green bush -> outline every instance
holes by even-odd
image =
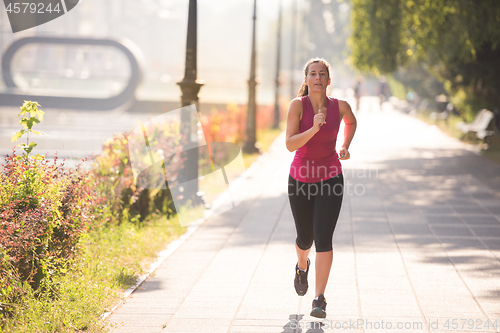
[[[0,315],[6,315],[12,310],[12,306],[26,290],[25,286],[29,284],[36,295],[42,293],[40,286],[49,284],[54,275],[66,273],[68,259],[74,256],[77,244],[82,234],[86,233],[94,221],[93,208],[98,205],[99,201],[91,184],[89,174],[76,169],[63,169],[63,163],[57,163],[57,157],[51,162],[44,156],[30,154],[36,144],[29,141],[29,133],[39,133],[32,130],[33,124],[40,122],[38,118],[43,119],[43,113],[36,102],[25,102],[21,109],[21,116],[26,114],[30,117],[22,117],[20,122],[25,128],[13,136],[14,142],[27,133],[27,143],[19,145],[25,150],[23,156],[17,156],[14,149],[12,155],[7,155],[0,176],[0,250],[2,270],[0,272]]]
[[[50,163],[45,158],[41,161],[24,157],[17,159],[15,153],[6,158],[4,168],[0,176],[0,241],[4,260],[12,266],[13,270],[4,270],[0,273],[1,291],[10,286],[9,281],[16,282],[8,276],[14,274],[22,281],[28,282],[34,290],[38,289],[43,279],[59,272],[65,272],[65,261],[73,256],[80,236],[88,231],[94,220],[93,207],[99,203],[87,174],[72,169],[66,170],[62,168],[62,164]],[[9,302],[10,296],[2,291],[0,302]]]

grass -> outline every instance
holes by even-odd
[[[463,120],[459,116],[451,115],[445,120],[436,120],[431,118],[430,115],[431,111],[426,110],[418,114],[416,117],[430,124],[435,125],[447,135],[458,139],[466,143],[474,145],[483,145],[483,141],[477,138],[474,133],[470,133],[464,134],[457,128],[457,124]],[[500,164],[500,136],[495,135],[487,139],[488,144],[481,151],[482,156],[496,163]]]
[[[430,117],[431,111],[427,110],[418,113],[417,118],[418,118],[430,124],[435,125],[442,131],[448,135],[448,136],[456,138],[462,140],[464,135],[457,127],[458,123],[464,121],[460,117],[455,115],[451,115],[445,120],[437,119],[433,119]],[[474,142],[469,142],[472,143]]]
[[[90,233],[80,242],[80,256],[72,262],[72,266],[66,275],[54,277],[49,287],[53,292],[47,292],[36,296],[31,291],[23,299],[13,317],[4,322],[0,332],[10,333],[17,332],[107,332],[108,328],[101,317],[104,311],[108,310],[121,299],[123,291],[135,283],[137,277],[142,273],[144,268],[155,259],[156,253],[163,249],[171,241],[185,232],[185,228],[180,226],[177,219],[168,219],[158,216],[155,220],[148,223],[146,227],[139,228],[132,224],[123,224],[119,226],[107,227]]]

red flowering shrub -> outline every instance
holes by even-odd
[[[256,122],[257,124],[257,129],[268,129],[272,127],[273,126],[274,116],[274,106],[267,105],[257,106]]]
[[[244,108],[235,104],[228,104],[226,110],[219,110],[213,109],[210,115],[206,116],[204,114],[201,118],[202,127],[207,142],[229,142],[237,144],[241,144],[245,140],[246,116],[245,108]]]
[[[226,110],[219,110],[213,109],[210,115],[206,116],[202,116],[201,121],[206,140],[209,142],[229,142],[241,145],[246,138],[246,106],[239,106],[235,104],[228,104]],[[272,127],[274,118],[274,106],[262,105],[264,106],[257,106],[256,121],[257,129],[267,129]]]
[[[0,250],[2,270],[0,272],[0,303],[10,303],[15,295],[14,289],[19,288],[19,282],[28,282],[34,290],[38,289],[43,279],[50,278],[51,274],[65,270],[65,262],[73,256],[80,236],[88,230],[94,220],[93,209],[99,202],[93,190],[88,174],[76,169],[63,169],[63,163],[57,164],[57,156],[52,163],[43,156],[42,160],[31,158],[27,155],[19,157],[14,152],[11,156],[7,155],[0,177]]]

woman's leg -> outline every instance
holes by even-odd
[[[315,297],[319,296],[320,294],[324,295],[332,264],[333,260],[333,250],[325,252],[316,252],[315,268],[316,276],[315,293]]]
[[[310,249],[304,250],[300,249],[297,244],[297,242],[295,242],[295,246],[298,260],[298,265],[300,269],[305,270],[307,269],[307,261],[308,257],[311,247],[308,248]]]
[[[315,296],[324,295],[332,264],[333,258],[333,235],[340,212],[343,195],[343,175],[341,174],[330,179],[325,180],[315,199],[314,230],[314,234],[316,249],[316,288]]]
[[[291,209],[294,218],[297,235],[295,242],[295,246],[298,259],[298,263],[295,269],[294,286],[296,291],[299,296],[305,296],[309,285],[307,279],[309,270],[308,259],[308,255],[314,239],[313,226],[314,203],[314,199],[308,195],[308,184],[299,182],[289,176],[289,181],[288,192]]]
[[[289,175],[288,188],[288,195],[291,209],[295,224],[297,235],[295,244],[298,260],[299,268],[303,269],[307,269],[307,258],[314,239],[313,227],[314,205],[314,197],[308,196],[308,184],[303,183],[295,180]]]

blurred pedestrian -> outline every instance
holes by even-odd
[[[382,106],[385,101],[387,100],[390,95],[390,89],[385,76],[381,75],[379,79],[378,90],[378,94],[380,102],[380,110],[382,110]]]
[[[349,147],[356,129],[356,119],[349,104],[345,101],[328,97],[326,91],[330,81],[330,67],[327,61],[321,58],[314,58],[307,62],[304,69],[304,80],[297,97],[290,104],[287,117],[286,142],[287,149],[292,152],[296,151],[290,170],[288,181],[288,195],[297,234],[295,245],[298,261],[295,268],[294,286],[298,296],[306,295],[308,287],[307,279],[310,263],[308,255],[314,240],[316,251],[315,267],[316,271],[315,297],[312,304],[311,316],[326,318],[326,301],[324,295],[333,259],[333,235],[341,207],[343,195],[343,178],[340,160],[350,159]],[[336,141],[340,124],[343,119],[345,125],[343,145],[337,154]]]
[[[361,80],[357,80],[356,84],[355,85],[353,91],[354,89],[354,95],[356,102],[356,106],[355,110],[356,112],[359,111],[360,106],[361,90]]]

